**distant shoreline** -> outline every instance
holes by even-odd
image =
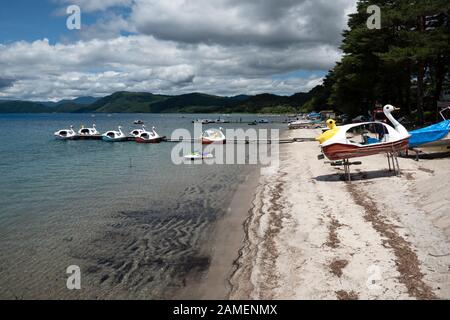
[[[294,117],[296,114],[286,113],[287,114],[281,113],[244,113],[246,112],[227,113],[215,112],[211,113],[197,112],[199,113],[181,112],[167,112],[161,113],[149,112],[145,113],[141,112],[79,112],[19,112],[1,112],[0,110],[0,115],[20,115],[24,114],[31,115],[43,115],[66,114],[74,114],[103,115],[113,114],[116,115],[124,114],[149,115],[155,115],[168,114],[172,115],[176,114],[185,115],[212,115],[233,116],[244,115],[267,116],[290,116]]]
[[[23,101],[19,100],[0,100],[0,113],[120,113],[166,113],[219,114],[244,113],[253,114],[257,113],[268,114],[283,114],[296,113],[312,97],[311,93],[298,92],[290,96],[281,96],[267,93],[256,95],[219,96],[200,93],[191,93],[172,96],[142,92],[128,92],[122,91],[101,98],[83,97],[73,100],[64,100],[57,102]]]

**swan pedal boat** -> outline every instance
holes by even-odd
[[[324,155],[331,161],[344,160],[354,158],[370,156],[385,153],[396,153],[404,151],[408,149],[410,135],[406,129],[390,114],[397,109],[390,105],[386,105],[383,110],[386,116],[392,123],[394,127],[382,122],[370,122],[346,125],[345,126],[333,127],[328,123],[331,133],[326,132],[315,140],[321,142],[320,146]],[[350,136],[352,130],[359,127],[364,128],[370,127],[375,128],[379,138],[372,137],[363,134],[364,141],[358,142],[353,141]]]
[[[202,135],[201,140],[202,138],[202,144],[206,145],[211,144],[226,144],[226,137],[224,133],[223,132],[223,128],[219,128],[221,129],[209,129],[205,131]]]
[[[131,137],[135,139],[141,135],[142,133],[146,132],[145,125],[144,126],[143,124],[142,129],[136,129],[132,130],[129,134]]]
[[[118,131],[109,131],[102,135],[102,140],[106,142],[120,142],[127,141],[127,137],[122,131],[120,125],[118,128]]]
[[[77,134],[77,139],[101,139],[102,137],[102,135],[97,131],[96,126],[94,123],[92,128],[87,128],[83,126],[80,129]]]
[[[95,123],[92,128],[87,128],[83,126],[82,126],[78,132],[78,135],[83,136],[90,136],[97,135],[101,134],[97,131]]]
[[[70,126],[70,129],[63,129],[56,132],[54,134],[55,138],[61,140],[72,140],[76,139],[77,135],[77,133],[73,130],[73,126]]]
[[[140,135],[136,137],[136,142],[139,143],[159,143],[162,141],[162,137],[154,130],[156,130],[154,126],[152,129],[152,132],[149,132],[144,130]]]

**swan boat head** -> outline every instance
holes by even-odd
[[[383,111],[388,120],[393,124],[394,128],[400,135],[409,136],[409,134],[406,128],[401,124],[393,117],[392,112],[397,111],[401,110],[400,109],[388,104],[384,106]]]
[[[327,126],[329,130],[323,133],[323,134],[316,138],[316,142],[317,141],[321,144],[322,144],[333,137],[334,136],[335,136],[340,129],[336,124],[335,120],[331,119],[327,120]]]

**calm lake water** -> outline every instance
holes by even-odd
[[[148,299],[169,298],[183,285],[187,272],[203,272],[208,267],[209,257],[203,247],[214,223],[226,210],[236,188],[256,166],[232,165],[173,165],[170,155],[174,144],[143,145],[132,142],[111,144],[100,141],[58,141],[53,138],[53,132],[73,125],[76,129],[83,123],[89,128],[94,122],[100,132],[115,129],[121,124],[127,133],[136,127],[132,124],[135,119],[143,119],[149,127],[156,126],[159,134],[169,136],[177,128],[193,129],[192,120],[196,118],[217,118],[219,115],[185,115],[81,114],[0,115],[0,298],[101,298],[129,298]],[[66,288],[66,268],[71,265],[79,265],[82,272],[82,290],[70,291]],[[254,121],[256,116],[230,116],[233,120]],[[248,130],[248,125],[224,124],[225,128],[242,127]],[[281,125],[265,125],[260,127],[284,127]]]

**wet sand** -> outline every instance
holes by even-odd
[[[253,172],[247,175],[244,183],[240,184],[235,193],[226,213],[217,221],[211,231],[208,239],[206,239],[202,252],[204,255],[209,257],[209,265],[207,271],[202,273],[192,274],[186,279],[184,287],[175,294],[174,299],[195,299],[199,300],[206,299],[224,300],[229,298],[231,287],[230,281],[235,269],[234,264],[237,257],[237,253],[243,244],[245,235],[243,226],[249,214],[251,200],[254,195],[255,189],[259,181],[259,170],[254,169]]]
[[[281,166],[270,175],[262,175],[253,200],[253,205],[244,227],[246,235],[236,263],[237,267],[231,279],[231,299],[450,299],[450,158],[416,161],[410,159],[399,159],[402,175],[398,177],[389,172],[387,159],[384,155],[362,158],[362,165],[352,168],[353,183],[342,181],[343,171],[316,159],[321,150],[314,141],[283,146],[281,150]],[[315,137],[320,133],[316,130],[296,130],[288,133],[292,137]]]

